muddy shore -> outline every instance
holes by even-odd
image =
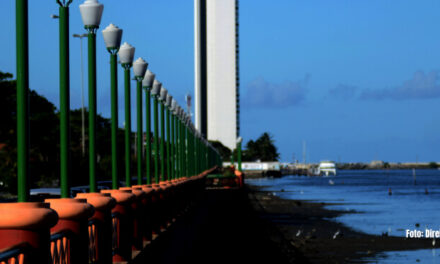
[[[379,253],[387,251],[397,251],[423,249],[428,249],[439,246],[439,242],[433,247],[433,239],[410,239],[385,235],[379,236],[366,234],[352,229],[333,220],[338,216],[348,213],[357,213],[334,210],[329,210],[323,207],[329,204],[295,200],[282,200],[271,192],[266,192],[255,186],[246,186],[250,203],[266,226],[266,235],[275,242],[287,257],[290,263],[363,263],[366,258],[373,258]]]

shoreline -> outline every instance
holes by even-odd
[[[335,220],[337,216],[357,212],[328,209],[324,208],[328,203],[299,200],[288,200],[272,195],[272,192],[262,191],[261,187],[246,184],[249,201],[259,217],[266,226],[266,234],[283,252],[291,263],[350,263],[355,262],[359,263],[366,262],[365,258],[373,258],[384,252],[393,251],[401,251],[438,248],[440,243],[433,245],[433,239],[411,239],[403,237],[372,235],[355,230]]]

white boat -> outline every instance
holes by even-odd
[[[336,166],[334,162],[328,161],[321,161],[317,169],[317,175],[323,175],[328,176],[331,174],[335,176],[336,176]]]

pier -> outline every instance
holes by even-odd
[[[17,82],[17,202],[0,203],[0,264],[31,263],[142,263],[155,253],[170,248],[163,243],[176,235],[178,228],[200,204],[206,194],[205,185],[206,177],[219,169],[222,163],[219,153],[195,127],[190,117],[171,95],[172,88],[168,91],[150,70],[147,62],[141,57],[134,60],[135,47],[125,42],[121,45],[122,29],[110,23],[102,32],[110,59],[111,101],[111,167],[111,189],[101,189],[97,182],[97,118],[96,37],[104,7],[96,0],[86,0],[79,7],[88,42],[88,76],[89,110],[88,137],[89,179],[88,192],[80,192],[72,197],[70,181],[75,175],[71,174],[70,133],[69,13],[72,0],[56,0],[60,13],[54,17],[59,18],[60,130],[60,160],[59,197],[47,198],[42,201],[32,201],[30,194],[29,145],[29,77],[28,24],[28,0],[16,0]],[[118,149],[118,107],[117,64],[118,60],[124,71],[125,129],[124,150]],[[130,101],[132,69],[136,86],[136,161],[132,162],[132,142]],[[120,175],[118,168],[118,159],[125,159],[125,175]],[[145,134],[142,127],[145,121],[146,127]],[[196,223],[192,222],[192,228],[197,228]]]

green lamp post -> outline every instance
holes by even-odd
[[[199,158],[200,154],[199,145],[199,132],[198,130],[194,128],[194,132],[195,156],[195,173],[198,174],[200,173],[199,168]]]
[[[191,117],[189,116],[188,116],[189,122],[187,123],[189,123],[188,127],[190,144],[190,175],[195,175],[195,146],[194,141],[195,143],[194,136],[194,127],[191,121]]]
[[[193,176],[192,171],[192,147],[191,132],[189,116],[187,114],[186,119],[186,124],[187,142],[187,153],[188,171],[188,175]]]
[[[102,32],[105,43],[107,49],[110,54],[110,62],[111,84],[111,146],[112,156],[111,160],[112,166],[112,189],[116,189],[119,187],[118,180],[118,163],[119,157],[117,140],[118,124],[118,97],[117,74],[117,53],[120,47],[122,36],[123,30],[114,25],[110,23]]]
[[[154,79],[153,86],[153,87],[151,91],[151,95],[153,98],[153,110],[154,132],[154,167],[155,183],[159,183],[159,145],[158,141],[159,143],[158,111],[158,96],[159,96],[162,85],[159,81],[155,80]]]
[[[151,124],[151,115],[150,111],[151,111],[150,101],[151,91],[155,77],[155,73],[154,75],[150,70],[147,70],[145,74],[144,78],[142,82],[142,86],[144,87],[146,95],[146,115],[145,119],[146,125],[146,149],[145,153],[146,167],[146,181],[147,185],[152,183],[151,178]]]
[[[201,154],[200,147],[200,133],[197,129],[196,132],[196,157],[197,155],[196,162],[196,172],[197,174],[201,173],[200,166],[200,158]]]
[[[135,48],[129,44],[125,42],[120,48],[118,52],[121,64],[124,70],[124,87],[125,109],[125,170],[125,182],[126,186],[131,187],[131,103],[130,96],[131,92],[130,83],[130,69],[132,66],[133,59],[135,51]]]
[[[238,169],[241,173],[242,171],[242,137],[239,137],[237,140],[237,155]]]
[[[69,180],[70,162],[70,150],[69,152],[70,139],[70,85],[69,39],[69,6],[72,1],[62,1],[58,0],[56,1],[59,5],[59,36],[60,48],[59,52],[60,68],[60,124],[60,181],[61,197],[66,198],[70,196]]]
[[[172,97],[168,92],[166,98],[165,102],[166,110],[165,108],[166,114],[166,139],[167,137],[166,144],[166,157],[167,163],[166,161],[167,173],[167,180],[170,181],[173,177],[173,173],[171,168],[172,166],[172,158],[171,147],[172,149],[171,140],[171,128],[170,111],[172,99]]]
[[[84,26],[88,33],[88,77],[89,99],[89,184],[90,192],[96,192],[96,165],[97,161],[96,146],[96,115],[97,111],[96,100],[96,91],[97,87],[96,82],[96,32],[99,27],[103,11],[104,6],[96,0],[87,0],[79,6]]]
[[[172,163],[171,167],[172,171],[172,178],[174,179],[178,178],[178,173],[177,171],[178,163],[176,141],[177,134],[176,131],[176,125],[175,121],[176,119],[175,114],[176,116],[177,101],[173,98],[171,102],[171,106],[170,110],[171,116],[171,146]]]
[[[133,64],[133,70],[134,74],[137,84],[136,94],[137,106],[137,160],[137,184],[140,185],[142,184],[142,158],[143,136],[142,113],[142,81],[146,72],[148,65],[142,58],[138,58]]]
[[[17,186],[18,202],[27,202],[29,195],[29,191],[27,182],[29,175],[29,120],[28,111],[29,75],[29,67],[28,30],[28,0],[16,0],[16,48],[17,90]]]
[[[181,137],[180,118],[180,111],[181,107],[176,102],[176,106],[174,110],[175,115],[175,119],[176,139],[176,158],[177,162],[176,166],[177,178],[179,178],[183,177],[182,169],[181,152]]]
[[[193,125],[191,122],[190,116],[188,116],[188,129],[189,147],[189,162],[190,168],[189,166],[190,175],[193,176],[195,175],[195,168],[194,164],[195,162],[194,139],[194,132]]]
[[[161,168],[161,181],[165,181],[166,180],[165,175],[166,175],[165,170],[165,164],[166,160],[165,153],[165,103],[167,94],[167,90],[162,86],[160,92],[159,100],[161,103],[160,102],[161,110],[161,115],[160,130],[161,134],[160,139],[160,154],[161,160],[160,164]]]
[[[185,156],[186,146],[185,137],[184,120],[183,122],[184,116],[184,111],[180,106],[179,108],[179,116],[180,144],[180,161],[181,169],[180,167],[181,172],[181,176],[184,177],[188,176],[186,173],[186,160]]]
[[[184,112],[183,116],[184,132],[184,140],[183,140],[185,144],[184,151],[184,156],[185,170],[184,170],[187,177],[191,177],[189,169],[190,164],[189,157],[189,142],[188,138],[189,134],[188,129],[188,115]]]

